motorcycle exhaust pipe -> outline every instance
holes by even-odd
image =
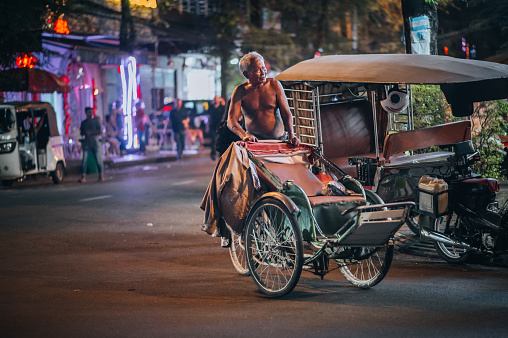
[[[435,241],[450,245],[455,247],[459,247],[468,250],[473,250],[477,251],[477,249],[473,247],[466,243],[453,240],[445,235],[442,234],[434,231],[424,230],[426,229],[420,229],[420,233],[423,238],[426,238]]]

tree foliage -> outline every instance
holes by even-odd
[[[64,0],[18,0],[16,1],[0,1],[0,67],[5,68],[12,67],[15,63],[16,57],[23,53],[42,52],[42,31],[49,23],[54,22],[60,13],[63,6]]]
[[[504,125],[504,119],[508,114],[508,102],[504,100],[481,102],[474,104],[474,112],[470,119],[472,123],[472,141],[475,149],[479,151],[481,159],[474,167],[475,172],[488,177],[497,178],[501,177],[502,162],[504,157],[503,145],[500,141],[499,135],[505,135]],[[439,86],[435,85],[412,85],[413,103],[413,108],[415,129],[423,128],[445,123],[462,120],[451,115],[451,107],[447,102]],[[436,147],[423,150],[424,151],[436,151]]]

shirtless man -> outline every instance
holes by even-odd
[[[282,86],[278,81],[272,78],[266,78],[267,72],[263,57],[259,54],[255,52],[251,52],[242,58],[239,65],[242,73],[248,80],[235,88],[231,101],[227,122],[228,127],[244,141],[256,142],[260,139],[285,139],[285,129],[288,135],[287,141],[294,145],[299,145],[300,141],[295,135],[293,131],[292,115],[289,108]],[[243,113],[245,120],[246,132],[238,122]]]

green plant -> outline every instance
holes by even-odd
[[[500,142],[499,135],[505,135],[504,126],[504,117],[508,116],[508,102],[504,100],[474,103],[474,112],[470,117],[472,124],[472,141],[475,148],[480,154],[480,161],[473,166],[474,171],[486,177],[501,178],[502,161],[504,157],[503,144]],[[461,120],[461,118],[452,117],[451,109],[438,85],[412,85],[414,122],[415,129],[418,129],[440,124]],[[430,147],[416,152],[425,152],[436,151],[438,147]]]
[[[504,126],[504,117],[508,115],[508,102],[505,100],[499,100],[497,101],[491,101],[476,103],[474,107],[474,112],[471,117],[472,125],[472,140],[475,147],[479,152],[481,159],[474,167],[475,171],[487,177],[498,178],[502,176],[501,172],[503,159],[505,155],[504,151],[504,147],[500,140],[499,135],[505,135]]]

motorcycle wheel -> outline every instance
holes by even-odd
[[[453,212],[452,214],[439,217],[434,220],[434,231],[450,236],[453,238],[460,240],[467,234],[467,230],[463,225],[462,217]],[[450,263],[455,264],[463,264],[471,257],[471,251],[458,247],[440,242],[434,241],[434,245],[441,258]]]

